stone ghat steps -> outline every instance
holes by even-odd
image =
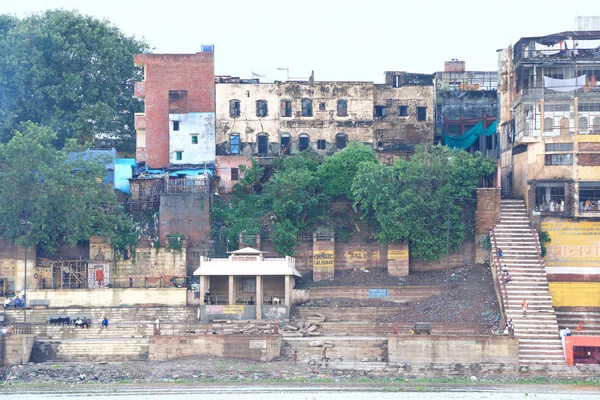
[[[27,322],[37,324],[47,324],[47,315],[88,316],[93,323],[99,324],[105,316],[109,319],[110,324],[133,322],[143,322],[152,323],[157,319],[173,322],[180,322],[197,321],[197,307],[112,307],[110,308],[56,308],[27,310]],[[5,318],[8,323],[23,321],[23,310],[5,310]]]
[[[320,314],[324,316],[326,321],[330,320],[343,321],[361,321],[365,322],[374,321],[381,317],[391,317],[400,315],[403,309],[400,307],[293,307],[292,319],[305,319]]]
[[[387,337],[348,337],[344,338],[329,336],[326,337],[310,338],[284,338],[282,342],[281,357],[291,357],[296,350],[298,360],[322,360],[324,348],[326,348],[326,357],[331,360],[364,361],[387,361],[388,349],[388,342]]]
[[[393,323],[379,323],[355,321],[344,321],[340,322],[322,322],[316,323],[318,330],[323,336],[363,336],[365,335],[388,336],[393,334]],[[431,335],[471,335],[477,333],[491,333],[491,328],[488,330],[482,327],[473,327],[472,324],[457,324],[453,326],[431,323]],[[414,326],[414,323],[398,323],[398,334],[409,334]]]
[[[556,311],[557,322],[560,327],[569,327],[573,336],[600,336],[600,311],[566,310],[561,309]],[[577,331],[576,328],[583,320],[583,322],[581,331]]]
[[[136,361],[143,361],[148,360],[149,342],[147,338],[145,339],[72,339],[50,340],[38,340],[37,344],[39,351],[44,352],[44,361],[90,362],[113,362]]]

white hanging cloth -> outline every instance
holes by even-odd
[[[586,73],[576,78],[564,79],[557,79],[544,76],[544,87],[555,91],[564,92],[572,91],[583,88],[586,83]]]

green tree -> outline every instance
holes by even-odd
[[[0,237],[10,243],[42,246],[45,250],[54,250],[62,244],[75,245],[79,242],[87,240],[93,235],[98,235],[112,239],[123,232],[127,233],[131,231],[131,223],[126,214],[121,210],[111,186],[102,182],[106,174],[105,161],[98,159],[86,159],[82,157],[72,157],[65,151],[56,150],[50,143],[57,137],[55,133],[46,127],[40,127],[30,123],[24,123],[22,131],[17,131],[9,142],[0,146]],[[29,222],[25,227],[25,216]]]
[[[112,134],[129,139],[127,143],[131,146],[135,144],[134,113],[144,110],[142,103],[133,97],[134,82],[140,79],[141,71],[133,66],[133,55],[148,50],[147,44],[125,35],[107,21],[101,21],[72,11],[52,10],[44,13],[31,15],[21,20],[3,14],[0,19],[0,100],[0,138],[3,143],[10,140],[11,132],[19,127],[20,123],[28,121],[49,127],[58,133],[52,144],[61,149],[68,138],[75,138],[79,143],[90,142],[97,133]]]
[[[404,239],[409,239],[411,255],[423,260],[437,260],[443,257],[446,251],[446,233],[448,217],[450,221],[449,247],[452,252],[458,250],[472,228],[472,210],[475,205],[475,195],[480,179],[489,175],[495,170],[495,160],[444,146],[425,147],[420,145],[410,160],[397,160],[393,166],[386,166],[379,164],[361,164],[352,186],[354,199],[361,207],[366,216],[373,222],[378,240],[383,243],[395,242]]]
[[[345,196],[349,198],[352,196],[351,186],[359,165],[364,162],[370,163],[374,163],[378,162],[375,152],[370,148],[361,143],[351,142],[347,147],[331,156],[326,158],[322,164],[318,167],[318,176],[323,186],[323,192],[330,196]]]

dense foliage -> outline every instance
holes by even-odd
[[[60,149],[69,138],[77,139],[79,143],[90,142],[96,134],[107,134],[125,138],[125,147],[135,148],[134,113],[144,110],[142,103],[133,97],[134,82],[140,79],[141,71],[133,66],[133,54],[144,52],[148,47],[145,42],[126,36],[110,23],[70,11],[54,10],[20,19],[5,15],[0,15],[0,141],[6,143],[21,123],[29,121],[48,127],[58,133],[51,144]]]
[[[447,222],[449,217],[451,226],[449,241],[451,251],[459,249],[464,240],[472,233],[475,204],[475,190],[481,178],[490,175],[496,169],[494,160],[441,146],[418,147],[410,160],[397,160],[393,166],[381,164],[372,149],[360,144],[351,145],[320,163],[314,154],[305,152],[278,160],[268,182],[260,183],[265,171],[254,161],[252,167],[244,170],[244,176],[231,195],[218,201],[212,211],[215,233],[231,243],[236,243],[241,233],[252,235],[259,233],[270,235],[278,252],[292,256],[297,243],[296,236],[303,231],[309,233],[321,226],[335,230],[337,240],[345,240],[366,220],[368,229],[364,234],[384,244],[408,238],[413,256],[425,260],[439,259],[445,254]]]
[[[476,207],[475,196],[480,179],[493,173],[495,169],[495,160],[483,157],[479,154],[474,156],[464,151],[443,146],[424,147],[420,145],[410,160],[398,159],[392,166],[362,163],[352,185],[353,199],[361,208],[364,216],[372,222],[373,230],[378,240],[382,243],[395,242],[404,239],[409,239],[411,255],[421,260],[436,260],[445,256],[448,219],[450,225],[449,246],[451,251],[458,250],[468,234],[472,234],[473,211]]]
[[[79,242],[89,240],[90,236],[97,235],[112,239],[126,240],[126,236],[131,233],[131,223],[128,217],[121,209],[111,185],[102,183],[107,173],[104,159],[85,158],[81,153],[73,155],[66,150],[56,150],[50,143],[56,139],[56,134],[47,127],[40,127],[30,123],[23,123],[21,131],[17,131],[8,143],[0,144],[0,237],[8,242],[31,245],[36,244],[51,252],[62,245],[75,245]]]

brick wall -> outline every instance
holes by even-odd
[[[450,268],[455,268],[476,263],[475,262],[475,244],[472,241],[464,242],[462,248],[457,252],[449,254],[449,264]],[[446,259],[445,257],[437,261],[427,261],[417,260],[413,258],[410,259],[410,270],[415,272],[424,271],[442,270],[446,268]]]
[[[157,277],[163,275],[182,276],[186,276],[186,268],[187,250],[183,247],[181,251],[172,250],[164,247],[157,250],[150,248],[135,248],[135,256],[132,255],[128,260],[121,259],[115,262],[113,273],[114,278],[121,284],[128,284],[128,278],[133,276],[136,287],[140,285],[140,278],[147,277]]]
[[[485,260],[485,253],[482,247],[482,241],[485,236],[489,234],[489,230],[500,220],[500,210],[501,188],[479,188],[477,191],[477,205],[475,227],[475,261],[482,264]]]
[[[244,335],[213,335],[209,336],[151,336],[149,342],[149,361],[162,361],[171,359],[196,355],[210,355],[220,357],[249,359],[257,361],[271,361],[280,356],[281,340],[280,335],[258,335],[254,336]]]
[[[515,338],[500,336],[465,336],[459,337],[415,335],[408,336],[388,336],[388,353],[390,362],[409,363],[493,363],[518,364],[518,344]]]
[[[578,144],[578,150],[581,151],[600,151],[600,143],[592,142],[581,142],[579,143]]]
[[[145,72],[145,79],[143,83],[136,85],[136,97],[144,97],[146,114],[136,125],[137,130],[145,126],[145,154],[140,147],[135,157],[138,162],[145,160],[149,168],[163,168],[169,166],[169,90],[187,90],[187,112],[215,112],[214,69],[214,52],[191,54],[141,54],[133,56],[135,65],[144,66]]]
[[[600,166],[600,153],[580,153],[577,155],[578,165],[581,166]]]
[[[317,282],[324,279],[330,279],[334,277],[335,253],[335,240],[327,240],[321,241],[314,239],[313,244],[313,258],[312,262],[313,276],[313,281]]]
[[[406,302],[411,302],[427,298],[434,295],[440,294],[444,288],[436,286],[425,286],[421,287],[392,287],[388,288],[382,287],[340,287],[310,288],[310,300],[329,298],[369,299],[369,289],[387,289],[388,296],[380,299],[385,301]]]

